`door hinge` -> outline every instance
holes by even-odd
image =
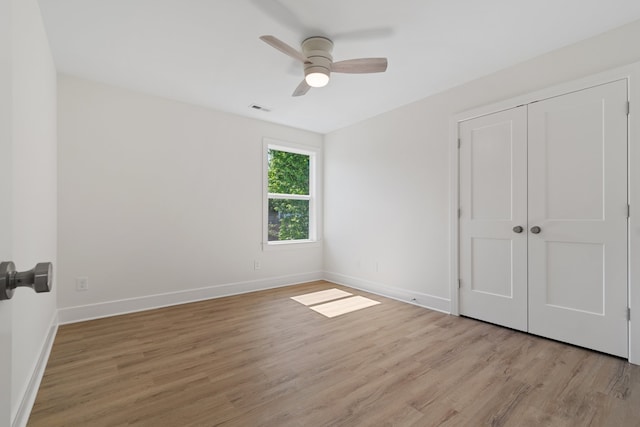
[[[627,217],[630,218],[630,204],[627,204]]]
[[[627,101],[627,116],[631,115],[630,114],[630,101]]]
[[[460,290],[461,286],[461,279],[458,279],[458,287]]]
[[[458,144],[458,149],[460,149],[461,145],[461,140],[459,137],[457,142]]]
[[[461,218],[461,210],[462,209],[458,208],[458,218]]]
[[[630,321],[631,319],[631,310],[629,306],[627,309],[627,320]]]

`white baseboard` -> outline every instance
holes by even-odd
[[[334,283],[369,292],[383,296],[445,313],[450,315],[450,300],[432,295],[397,288],[363,279],[332,272],[324,272],[324,279]]]
[[[207,287],[126,299],[73,307],[61,308],[58,311],[59,324],[66,324],[130,313],[216,298],[263,290],[323,279],[323,272],[312,272],[250,281],[225,284]]]
[[[12,423],[12,427],[25,427],[27,423],[37,396],[38,390],[44,374],[45,370],[58,328],[58,319],[57,312],[54,312],[47,335],[43,343],[37,362],[30,379]]]

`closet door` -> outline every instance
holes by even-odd
[[[460,124],[459,134],[461,139],[459,155],[460,169],[460,197],[459,204],[461,211],[459,223],[460,249],[460,314],[520,330],[527,331],[527,167],[526,163],[527,113],[526,106],[473,119]]]
[[[530,104],[528,129],[529,189],[529,282],[529,332],[624,357],[628,356],[627,339],[627,119],[626,111],[627,95],[626,80],[607,84]]]

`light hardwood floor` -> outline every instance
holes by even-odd
[[[318,282],[62,326],[59,330],[38,396],[28,426],[329,426],[627,426],[640,426],[640,368],[617,358],[465,318],[451,316],[325,282]],[[329,319],[294,301],[289,297],[335,287],[383,302],[377,306]]]

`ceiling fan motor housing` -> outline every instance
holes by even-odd
[[[333,59],[331,54],[333,47],[333,42],[327,38],[321,37],[312,37],[302,41],[302,51],[311,63],[304,65],[305,76],[312,73],[321,73],[329,76]]]

